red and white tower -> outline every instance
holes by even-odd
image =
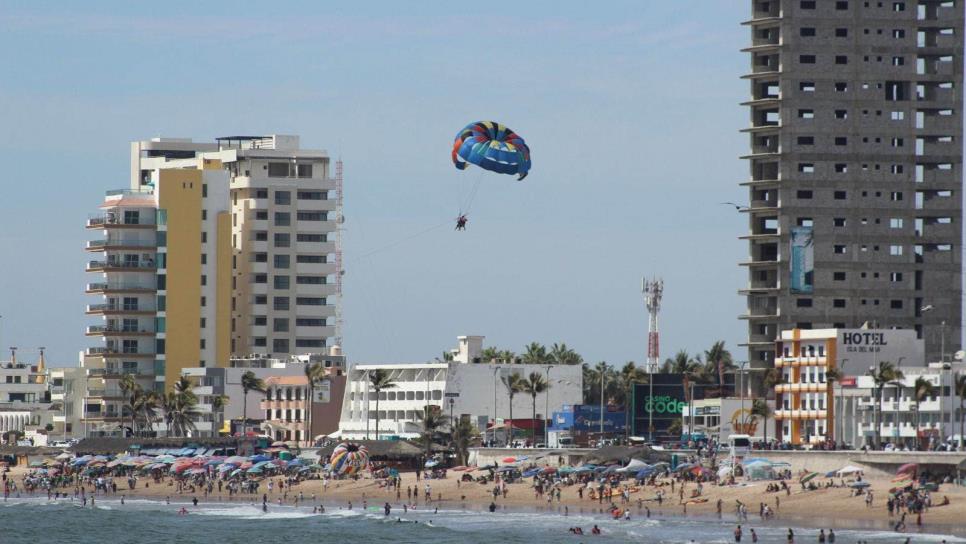
[[[660,308],[663,292],[663,280],[659,278],[648,280],[646,277],[642,279],[642,290],[645,300],[645,304],[649,314],[648,346],[647,357],[647,372],[652,373],[656,373],[660,363],[658,321],[658,315]]]

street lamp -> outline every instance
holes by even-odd
[[[454,398],[450,397],[449,400],[450,414],[451,426],[455,428],[455,420],[453,415],[455,400]]]
[[[902,385],[901,380],[896,380],[895,384],[896,386],[896,395],[894,411],[894,433],[895,444],[898,445],[900,436],[900,432],[898,426],[899,421],[900,399],[900,388]],[[906,357],[899,357],[897,361],[896,368],[897,372],[899,372],[901,368],[901,362]]]
[[[941,353],[940,362],[945,362],[945,329],[946,321],[942,319],[940,328],[941,336]],[[920,312],[924,314],[935,310],[935,307],[931,304],[929,304],[920,308]]]
[[[876,367],[873,365],[868,368],[868,374],[871,378],[873,387],[872,404],[873,412],[872,416],[873,436],[874,441],[873,444],[873,449],[877,449],[879,441],[879,431],[877,417],[878,392],[881,388],[877,385]]]
[[[548,418],[549,414],[549,406],[550,384],[551,384],[549,376],[550,371],[553,367],[553,365],[548,365],[546,368],[546,375],[547,389],[545,392],[545,401],[544,424],[543,434],[544,442],[545,447],[548,442],[547,424],[546,422]]]

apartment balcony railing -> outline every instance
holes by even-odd
[[[92,347],[87,348],[86,355],[94,357],[113,358],[153,358],[156,354],[152,352],[129,351],[119,350],[115,347]]]
[[[155,227],[156,225],[153,217],[149,218],[142,217],[135,220],[126,220],[122,217],[118,217],[115,215],[107,214],[90,217],[87,221],[86,226],[90,228],[136,227],[136,228]]]
[[[97,283],[90,283],[87,285],[86,292],[88,293],[109,292],[114,291],[121,292],[125,291],[132,292],[152,292],[156,291],[156,288],[152,286],[147,286],[140,284],[117,282],[103,283],[105,282],[99,282]]]
[[[103,304],[93,304],[87,306],[87,314],[108,313],[153,313],[156,311],[153,304],[141,304],[137,305],[123,304],[114,304],[107,303]]]
[[[88,241],[86,248],[90,250],[118,249],[133,248],[153,248],[157,247],[156,241],[131,240],[96,240]]]
[[[156,333],[150,330],[108,326],[101,325],[87,326],[87,335],[125,336],[138,336],[153,335]]]
[[[87,267],[87,271],[92,272],[109,270],[124,271],[135,271],[154,272],[157,267],[153,261],[89,261]]]

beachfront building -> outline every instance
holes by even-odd
[[[960,0],[846,1],[752,0],[747,26],[750,36],[747,80],[749,125],[742,130],[749,140],[749,178],[740,184],[748,189],[748,205],[739,209],[748,215],[748,257],[741,265],[748,269],[748,285],[739,292],[747,298],[747,347],[752,369],[767,369],[773,366],[782,329],[856,328],[867,322],[884,329],[908,329],[924,340],[927,361],[941,360],[960,349],[962,305],[962,175],[964,2]],[[796,394],[820,395],[805,405],[814,415],[789,426],[790,435],[815,437],[823,427],[814,423],[822,391],[812,384],[797,386]],[[759,384],[764,373],[753,374]]]
[[[338,345],[339,298],[341,293],[341,251],[338,237],[342,211],[342,184],[341,163],[336,163],[334,173],[327,151],[300,148],[300,137],[289,135],[221,137],[210,143],[175,138],[159,138],[132,143],[131,189],[139,190],[151,185],[157,172],[173,168],[180,169],[202,160],[218,166],[229,178],[229,193],[224,200],[231,213],[230,231],[232,272],[230,352],[235,356],[258,354],[282,358],[298,354],[327,353],[327,347]]]
[[[552,412],[551,423],[547,430],[548,438],[546,445],[551,448],[572,447],[587,447],[601,439],[623,438],[627,433],[627,414],[622,407],[606,405],[602,408],[598,405],[565,405]]]
[[[48,388],[49,377],[42,349],[37,364],[30,364],[17,359],[17,348],[12,348],[10,360],[0,361],[0,440],[6,439],[11,431],[19,432],[21,438],[25,438],[39,445],[44,445],[46,441],[47,425],[53,422],[54,410]]]
[[[544,420],[549,411],[566,404],[579,404],[582,399],[582,370],[580,365],[543,365],[505,364],[480,360],[484,336],[460,336],[451,361],[389,364],[355,364],[349,370],[337,436],[353,439],[402,437],[413,438],[419,435],[419,417],[427,406],[447,416],[467,418],[482,432],[489,427],[502,425],[509,416],[509,399],[501,380],[515,372],[526,378],[534,371],[546,377],[551,385],[548,391],[536,396],[537,419]],[[532,418],[533,402],[529,395],[518,393],[513,398],[513,416],[515,420]],[[394,386],[379,393],[378,413],[376,406],[377,395],[369,386],[369,376],[375,369],[388,372]],[[377,412],[379,420],[378,434],[375,427]]]
[[[99,318],[98,324],[87,327],[87,336],[99,340],[99,345],[87,349],[81,364],[88,374],[84,419],[89,435],[119,434],[125,406],[120,384],[124,376],[132,376],[144,390],[161,392],[171,388],[186,367],[215,365],[229,358],[229,312],[231,301],[231,218],[229,210],[228,175],[217,161],[197,159],[181,168],[154,170],[137,190],[108,191],[99,213],[87,220],[88,229],[99,232],[100,238],[87,242],[87,250],[95,256],[87,263],[87,271],[97,276],[86,289],[101,300],[87,307],[87,314]]]
[[[879,437],[882,442],[901,448],[915,448],[917,443],[921,449],[934,449],[947,442],[958,448],[963,414],[960,400],[953,391],[954,376],[966,373],[966,366],[961,360],[950,363],[931,363],[926,367],[903,368],[903,379],[889,382],[881,387],[881,392],[871,375],[857,376],[856,388],[863,393],[858,402],[861,412],[859,421],[855,421],[859,433],[870,442],[874,440],[877,418],[879,423]],[[932,385],[933,391],[918,402],[917,398],[917,382],[920,378]]]
[[[748,396],[743,398],[739,397],[725,397],[698,399],[689,404],[685,402],[682,407],[682,429],[696,439],[708,438],[722,444],[726,443],[732,434],[749,435],[755,442],[776,439],[769,427],[773,425],[773,416],[762,416],[753,411],[754,402],[761,399]],[[770,409],[774,409],[773,401],[765,399]],[[694,413],[693,419],[691,415],[692,408]]]
[[[862,433],[856,434],[854,430],[861,406],[861,395],[851,390],[858,386],[857,379],[880,367],[882,362],[888,361],[904,369],[926,367],[923,342],[913,329],[793,329],[782,332],[776,348],[775,365],[781,372],[781,381],[775,385],[777,435],[781,441],[795,445],[830,441],[860,446]],[[831,382],[825,378],[829,369],[835,369],[843,375],[839,380]]]
[[[345,375],[330,375],[315,384],[314,393],[310,390],[307,377],[303,374],[294,376],[272,376],[267,379],[264,399],[259,404],[265,415],[261,427],[265,434],[279,441],[293,441],[301,446],[312,446],[316,437],[332,434],[338,430],[339,422],[346,379]]]
[[[86,370],[79,366],[74,367],[54,367],[49,369],[49,386],[50,398],[53,412],[52,421],[54,427],[50,434],[52,440],[64,440],[78,436],[84,436],[82,416],[85,402],[87,379]]]
[[[196,429],[194,436],[211,437],[230,434],[232,421],[253,421],[256,427],[262,423],[265,412],[258,404],[266,397],[263,392],[249,390],[247,404],[242,384],[242,375],[250,370],[257,378],[265,381],[273,377],[285,377],[304,376],[306,363],[321,364],[326,370],[328,384],[317,386],[317,394],[321,387],[329,388],[329,396],[336,396],[335,410],[340,411],[344,381],[345,357],[337,346],[332,346],[327,354],[313,354],[294,356],[286,358],[274,358],[263,356],[232,357],[227,367],[197,367],[184,369],[183,374],[191,379],[195,385],[193,391],[198,399],[197,414],[194,420]],[[223,397],[228,400],[220,411],[215,408],[216,397]],[[327,405],[319,418],[328,418],[332,408]],[[329,425],[330,433],[336,429],[339,415],[335,415],[335,425]]]

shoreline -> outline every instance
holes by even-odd
[[[721,525],[728,528],[740,525],[746,528],[766,527],[783,529],[789,527],[803,531],[816,531],[823,529],[882,532],[903,536],[927,535],[934,536],[952,536],[966,539],[966,523],[933,522],[919,531],[913,523],[905,532],[893,532],[892,524],[885,520],[807,517],[792,513],[766,519],[750,516],[745,520],[738,520],[734,514],[710,515],[704,513],[684,514],[664,508],[652,509],[649,518],[643,508],[638,511],[636,503],[629,505],[633,522],[645,519],[660,522],[680,522],[687,521]],[[465,501],[446,499],[427,504],[423,503],[407,510],[405,514],[432,515],[437,507],[444,513],[463,512],[498,515],[502,513],[551,515],[564,519],[570,516],[588,516],[608,521],[612,520],[604,507],[592,507],[584,505],[557,504],[552,508],[531,504],[499,504],[495,513],[489,512],[487,503],[469,499]],[[176,508],[193,506],[193,498],[198,498],[198,507],[225,505],[259,507],[260,494],[233,496],[230,500],[227,495],[214,493],[206,499],[203,494],[173,494],[169,498],[152,493],[123,493],[120,488],[117,494],[94,494],[95,506],[102,501],[116,506],[123,499]],[[319,515],[348,510],[347,505],[351,499],[353,512],[381,513],[385,498],[368,496],[364,499],[361,495],[342,499],[316,497],[316,501],[312,504],[311,495],[297,505],[291,500],[278,504],[279,493],[273,492],[275,501],[269,500],[269,512],[280,507],[307,510],[315,506],[323,506],[326,511],[312,514]],[[4,502],[29,500],[33,502],[60,503],[78,505],[80,499],[70,494],[65,498],[47,500],[44,493],[34,493],[10,498]],[[392,509],[391,518],[404,512],[403,503],[389,500]],[[363,509],[362,502],[372,503]]]

